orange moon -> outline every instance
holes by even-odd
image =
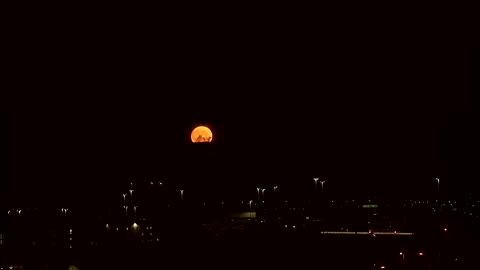
[[[213,138],[213,134],[211,130],[208,127],[204,126],[196,126],[191,133],[191,139],[193,143],[206,142],[211,142]]]

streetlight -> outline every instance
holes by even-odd
[[[260,189],[261,188],[257,187],[257,201],[259,201],[260,197]]]
[[[437,188],[439,191],[439,185],[440,179],[439,178],[435,178],[437,181]]]
[[[326,181],[320,181],[321,185],[321,191],[323,194],[323,186],[325,182]]]
[[[131,189],[129,191],[130,193],[131,201],[133,204],[133,191],[135,190]]]
[[[262,195],[263,201],[265,198],[264,197],[264,193],[265,189],[262,189]]]
[[[125,210],[125,214],[127,215],[128,210],[128,206],[124,206]]]
[[[402,252],[398,253],[402,256],[402,260],[405,261],[405,254]]]
[[[319,178],[313,178],[313,179],[315,182],[315,190],[317,190],[317,180],[318,182]]]
[[[181,199],[183,202],[183,194],[184,190],[182,190],[184,189],[180,190],[181,195]]]
[[[252,209],[252,201],[254,200],[250,200],[249,203],[250,209],[250,213],[249,214],[251,219]]]
[[[124,203],[125,205],[126,201],[126,195],[128,194],[121,194],[123,195]]]
[[[278,188],[278,186],[275,186],[274,189],[275,194]]]

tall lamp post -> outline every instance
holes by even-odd
[[[440,179],[439,178],[435,178],[437,181],[437,190],[439,190],[439,185]]]
[[[133,203],[133,191],[135,190],[131,189],[129,190],[131,199],[131,203]]]
[[[313,178],[313,179],[315,182],[315,190],[317,190],[317,183],[319,179],[320,178]]]
[[[320,181],[321,185],[321,191],[323,194],[323,188],[325,181]]]
[[[252,204],[253,200],[250,200],[249,203],[250,209],[250,213],[249,214],[251,219],[252,209]]]
[[[182,202],[183,200],[183,194],[184,190],[182,188],[180,191],[181,197]]]
[[[265,189],[262,189],[262,196],[263,202],[265,198],[264,195]]]
[[[257,191],[257,201],[259,201],[260,197],[260,189],[258,186]]]

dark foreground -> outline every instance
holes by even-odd
[[[280,234],[265,232],[247,233],[246,232],[225,236],[178,237],[164,240],[154,247],[107,247],[83,249],[57,249],[3,250],[1,260],[5,270],[11,265],[22,265],[24,269],[69,269],[69,265],[75,265],[80,269],[158,269],[163,268],[188,269],[221,269],[236,268],[263,269],[311,267],[325,267],[325,269],[480,269],[477,257],[479,250],[476,246],[476,240],[472,239],[433,241],[419,237],[401,236],[324,236],[298,233]]]

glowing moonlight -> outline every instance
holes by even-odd
[[[213,138],[213,136],[212,132],[208,127],[204,126],[197,126],[191,133],[191,139],[193,143],[206,142],[211,142]]]

